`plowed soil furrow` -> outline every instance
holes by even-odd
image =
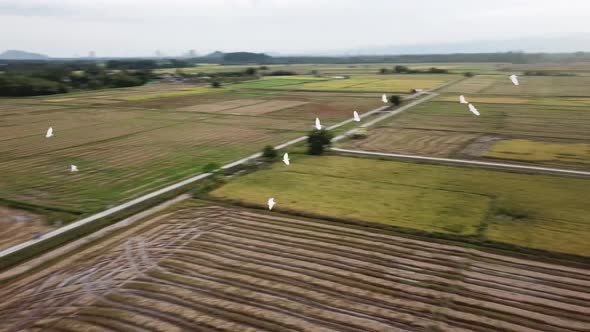
[[[228,311],[242,317],[250,317],[263,322],[272,329],[277,330],[279,329],[284,330],[315,329],[319,331],[331,331],[330,326],[338,328],[345,326],[340,323],[332,324],[310,319],[300,319],[295,316],[290,316],[288,311],[281,310],[270,305],[258,302],[250,301],[241,297],[208,289],[204,287],[197,287],[190,284],[179,282],[170,282],[175,276],[166,274],[162,275],[160,273],[159,278],[155,278],[148,280],[140,279],[130,285],[126,285],[127,288],[134,288],[144,286],[148,287],[152,292],[162,292],[166,290],[178,297],[186,297],[187,290],[199,295],[198,296],[186,301],[197,302],[201,305],[206,305],[214,309],[226,307]],[[311,324],[307,321],[313,321],[321,324]]]
[[[173,291],[169,288],[165,289],[171,292],[169,293],[159,290],[160,286],[141,288],[146,284],[135,284],[135,287],[126,288],[125,294],[140,297],[145,300],[155,301],[170,304],[182,311],[186,312],[186,317],[189,318],[195,317],[189,312],[196,312],[211,319],[207,324],[212,324],[214,328],[221,328],[214,323],[222,325],[235,324],[241,328],[262,328],[268,331],[293,331],[293,328],[286,325],[282,325],[264,315],[264,312],[260,311],[253,317],[235,310],[231,307],[236,305],[234,304],[223,303],[219,300],[199,293],[200,299],[209,303],[205,304],[198,301],[191,301],[178,295],[183,292]]]
[[[446,331],[461,331],[462,329],[454,326],[449,329],[444,328],[446,324],[418,318],[409,311],[402,308],[392,311],[375,306],[365,302],[361,302],[346,296],[336,296],[301,287],[263,279],[256,279],[250,276],[237,276],[233,278],[225,276],[225,272],[207,268],[204,272],[201,265],[195,266],[187,261],[165,262],[167,267],[179,276],[189,276],[202,280],[214,281],[240,288],[284,298],[295,303],[302,303],[322,309],[370,319],[404,323],[413,326],[425,327],[435,324]],[[424,317],[432,316],[430,312],[425,312]]]
[[[569,294],[574,297],[577,295],[582,296],[582,300],[590,299],[590,297],[585,294],[581,294],[576,292],[582,287],[584,287],[584,280],[579,282],[583,285],[577,284],[573,285],[573,279],[569,278],[565,279],[566,278],[556,277],[557,278],[556,282],[549,283],[544,282],[554,288],[564,288],[555,293],[562,293]],[[396,247],[392,246],[387,250],[397,257],[411,256],[411,254],[404,253],[403,251],[398,251]],[[268,235],[281,234],[286,236],[290,233],[284,232],[276,232],[275,230],[269,231],[267,230]],[[339,243],[341,242],[346,243],[345,239],[341,241],[337,241],[326,239],[320,239],[325,243]],[[429,263],[434,262],[434,263],[442,261],[439,257],[438,260],[432,259],[427,260],[419,259],[420,261],[424,261]],[[523,270],[517,270],[509,268],[513,274],[521,272]],[[223,231],[228,232],[226,231],[236,230],[236,228],[228,227]],[[467,258],[463,258],[462,261],[463,263],[467,262],[471,262],[472,260]],[[243,227],[240,227],[240,232],[244,229],[249,229],[256,230],[253,228],[249,228],[247,226]],[[498,277],[503,277],[508,273],[502,273],[498,272]],[[476,275],[475,273],[465,272],[471,274],[469,275],[472,279]],[[312,239],[315,237],[305,236],[306,239]],[[575,291],[570,293],[569,289],[573,289]],[[538,289],[536,286],[531,289]],[[533,279],[532,276],[527,279]],[[506,279],[512,281],[514,279]],[[543,280],[537,280],[540,281],[545,281]],[[448,260],[443,260],[446,262]],[[478,264],[481,266],[483,264]],[[566,282],[570,282],[569,284]],[[588,286],[590,287],[590,283]]]
[[[163,322],[177,326],[183,329],[197,329],[203,331],[215,331],[216,329],[208,322],[211,318],[202,313],[162,301],[153,300],[127,293],[124,294],[119,293],[115,294],[110,294],[104,299],[95,304],[94,307],[105,309],[116,308],[118,312],[124,312],[132,317],[137,313],[144,315]]]
[[[239,217],[248,216],[253,219],[248,220],[248,223],[257,224],[263,227],[265,223],[270,223],[288,227],[301,228],[315,230],[319,233],[333,233],[337,235],[352,236],[360,236],[373,241],[382,241],[397,246],[403,246],[419,250],[430,250],[441,253],[445,255],[468,254],[479,261],[486,262],[495,262],[504,265],[523,269],[523,273],[530,271],[544,272],[551,271],[551,275],[559,275],[565,272],[565,276],[569,275],[575,279],[590,280],[590,270],[583,269],[524,259],[485,252],[474,249],[455,246],[433,242],[429,242],[402,237],[380,234],[378,230],[373,231],[361,230],[354,227],[349,227],[326,221],[316,222],[279,216],[270,216],[266,214],[257,214],[246,210],[239,212]]]
[[[491,332],[495,331],[522,332],[590,332],[590,270],[582,268],[507,256],[453,245],[395,236],[378,229],[257,212],[245,209],[215,206],[193,207],[189,206],[154,218],[113,238],[93,246],[44,271],[40,271],[0,286],[0,297],[7,300],[0,304],[0,330],[15,331],[55,330],[60,331],[313,331],[379,332],[384,331],[420,332]],[[419,148],[430,149],[434,141],[417,137],[414,142]]]
[[[114,330],[106,329],[102,326],[96,325],[90,322],[78,320],[75,320],[68,318],[59,321],[51,328],[56,329],[63,331],[68,331],[77,332],[81,331],[94,332],[99,332],[112,331]]]
[[[183,330],[175,325],[159,320],[155,317],[143,315],[138,312],[127,312],[111,308],[94,307],[91,309],[82,309],[79,314],[83,317],[95,317],[99,320],[104,320],[120,324],[127,326],[131,327],[122,331],[147,330],[147,331],[174,332],[179,332]]]
[[[588,294],[542,285],[539,281],[533,280],[533,282],[516,280],[505,277],[496,277],[469,271],[470,267],[466,265],[459,278],[479,285],[494,287],[504,288],[512,292],[521,292],[525,294],[535,295],[544,298],[554,298],[569,303],[576,304],[585,303]],[[230,234],[231,228],[227,228],[222,231],[210,236],[230,236],[234,235],[234,240],[239,242],[238,236],[241,238],[247,238],[252,241],[258,240],[267,242],[265,244],[270,244],[271,234],[265,233],[255,239],[250,233],[246,236],[244,232],[234,232]],[[419,271],[414,270],[412,273],[413,277],[419,277]],[[272,243],[274,245],[281,245],[285,243],[285,239],[280,239],[280,243]],[[299,249],[292,246],[289,248]],[[337,256],[343,257],[342,253]],[[395,273],[399,273],[398,269]]]
[[[415,301],[403,300],[385,293],[379,293],[374,289],[370,290],[364,289],[361,284],[356,287],[344,286],[345,280],[341,279],[319,278],[311,273],[297,272],[286,269],[281,269],[265,264],[248,263],[236,261],[218,256],[216,257],[202,253],[196,255],[191,253],[190,258],[183,262],[198,261],[202,270],[206,267],[221,271],[226,274],[235,274],[237,268],[241,274],[261,280],[266,280],[272,282],[281,282],[290,285],[296,285],[302,288],[314,289],[314,291],[341,297],[346,297],[352,300],[394,311],[404,309],[410,311],[423,312],[423,316],[429,315],[435,306]],[[450,315],[449,320],[453,321],[454,316],[475,316],[480,323],[488,321],[490,326],[503,326],[509,331],[525,331],[526,327],[519,325],[517,329],[513,324],[496,320],[482,316],[477,316],[447,308],[444,315]],[[445,296],[442,300],[449,300]]]
[[[231,285],[232,292],[229,291],[227,285],[214,280],[210,278],[202,278],[204,276],[191,273],[193,279],[183,278],[178,275],[155,272],[149,275],[157,274],[161,283],[163,280],[166,285],[175,286],[171,281],[182,284],[184,288],[189,288],[194,291],[207,293],[217,297],[235,301],[241,303],[248,303],[252,305],[277,311],[287,315],[291,315],[315,322],[319,322],[322,325],[333,325],[342,328],[344,323],[350,327],[355,326],[349,319],[354,318],[359,321],[361,331],[372,329],[379,330],[385,327],[390,328],[390,321],[377,318],[348,311],[344,314],[341,314],[342,310],[331,313],[324,306],[322,311],[315,310],[314,308],[306,305],[300,304],[293,306],[294,301],[288,301],[283,293],[278,296],[275,294],[265,293],[258,289],[254,291],[250,288],[239,288]],[[310,312],[319,313],[320,316],[310,314]],[[304,306],[307,310],[301,311]],[[198,283],[196,283],[194,278],[198,279]],[[145,282],[142,278],[139,281]],[[172,268],[172,272],[177,269]]]
[[[353,274],[364,275],[376,280],[381,280],[381,285],[389,285],[393,282],[419,287],[421,283],[406,279],[398,278],[385,269],[373,269],[365,264],[360,268],[355,268],[353,263],[349,261],[344,264],[336,263],[343,258],[333,255],[322,260],[310,258],[306,255],[313,255],[313,249],[295,256],[286,252],[286,246],[274,246],[270,248],[261,241],[250,241],[251,246],[235,237],[229,237],[228,242],[232,245],[223,245],[218,242],[209,242],[205,239],[200,240],[198,248],[210,248],[209,252],[227,252],[251,258],[262,258],[264,253],[265,259],[281,262],[289,261],[293,265],[308,269],[314,266],[321,268],[324,266],[331,267],[333,271],[342,270],[351,279]],[[558,316],[569,318],[573,315],[577,320],[590,321],[587,316],[590,312],[590,307],[577,306],[555,301],[543,300],[529,296],[518,296],[512,293],[499,291],[497,289],[470,285],[460,280],[447,280],[440,278],[435,281],[435,277],[417,278],[421,275],[413,274],[414,278],[427,283],[422,287],[454,292],[463,296],[470,297],[481,300],[493,296],[497,302],[503,299],[512,306],[535,311],[543,308],[542,312]],[[253,244],[257,251],[249,251]],[[534,304],[535,306],[526,305],[526,302]]]
[[[211,251],[202,249],[201,252],[219,253],[215,255],[235,259],[238,261],[277,267],[285,271],[293,271],[320,278],[327,278],[334,277],[339,283],[358,287],[363,284],[372,286],[374,291],[389,294],[393,296],[404,296],[397,293],[390,293],[387,282],[374,278],[348,271],[342,272],[336,269],[331,269],[320,265],[306,264],[303,266],[297,266],[297,262],[293,260],[284,258],[273,259],[272,255],[264,254],[257,252],[253,252],[253,255],[247,258],[241,253],[228,255],[226,250],[219,254],[220,251]],[[524,324],[523,320],[532,320],[526,324],[537,326],[537,324],[553,325],[557,328],[561,326],[576,326],[580,328],[590,328],[590,324],[586,324],[538,313],[524,309],[519,309],[515,306],[510,307],[494,302],[483,301],[480,299],[475,299],[455,294],[448,294],[448,299],[452,301],[456,309],[465,312],[469,312],[473,310],[485,310],[490,317],[498,317],[505,320],[515,322],[519,321]],[[444,296],[442,292],[427,290],[433,298],[440,298]],[[407,292],[411,294],[419,293],[419,289],[409,285]],[[504,318],[506,313],[513,313],[509,318]]]

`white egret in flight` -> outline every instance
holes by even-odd
[[[468,104],[469,110],[474,114],[478,116],[481,114],[477,111],[477,110],[472,104]]]

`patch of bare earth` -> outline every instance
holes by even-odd
[[[238,100],[233,100],[223,101],[214,103],[198,104],[179,108],[175,109],[178,111],[199,112],[219,112],[225,110],[233,109],[245,106],[257,104],[264,102],[264,100],[250,99],[236,99]]]
[[[398,128],[376,128],[369,131],[369,135],[363,139],[350,140],[345,143],[345,148],[369,151],[375,151],[379,152],[409,154],[436,156],[451,156],[462,150],[471,141],[480,135],[474,134],[455,132]]]
[[[271,112],[285,109],[307,104],[307,102],[298,101],[278,100],[268,101],[262,103],[238,108],[228,109],[222,111],[223,113],[227,113],[245,115],[256,115],[265,114]]]
[[[0,250],[30,240],[37,234],[42,234],[47,232],[53,228],[47,225],[46,225],[44,217],[27,211],[0,206]]]
[[[462,150],[459,152],[459,156],[464,157],[481,157],[485,155],[496,143],[504,138],[494,135],[484,135],[474,140]]]

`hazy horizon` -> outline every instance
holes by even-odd
[[[93,50],[98,57],[121,56],[153,56],[158,49],[162,55],[177,56],[194,49],[199,56],[216,50],[229,51],[245,51],[290,54],[320,54],[405,45],[446,44],[528,38],[556,37],[588,33],[587,14],[590,10],[590,2],[584,0],[556,1],[542,0],[534,1],[500,0],[485,4],[467,0],[434,1],[426,0],[419,3],[385,0],[199,0],[195,1],[181,0],[156,1],[152,0],[105,0],[100,4],[70,0],[56,1],[28,0],[0,0],[0,18],[2,22],[0,51],[11,49],[40,53],[55,57],[87,56]],[[572,51],[559,45],[554,45],[555,51]]]

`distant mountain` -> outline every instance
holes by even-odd
[[[40,54],[17,50],[8,50],[1,53],[0,54],[0,59],[5,60],[46,60],[50,58],[46,55]]]
[[[206,55],[205,54],[205,58],[215,58],[222,59],[225,54],[225,53],[220,51],[217,51],[210,53]]]
[[[438,54],[461,53],[489,53],[515,51],[520,51],[530,53],[545,53],[586,52],[590,51],[590,33],[582,33],[573,35],[557,36],[527,37],[503,40],[487,40],[449,43],[430,43],[365,47],[361,48],[327,52],[322,53],[322,55],[389,55],[412,54]]]

